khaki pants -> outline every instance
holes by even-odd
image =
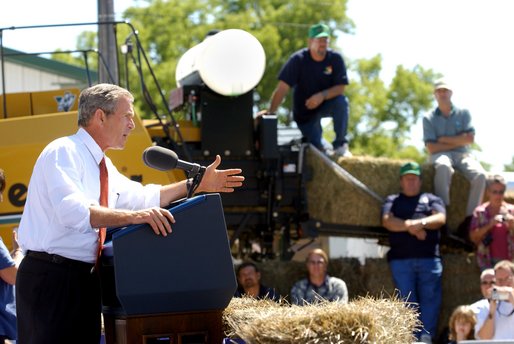
[[[481,165],[471,154],[458,152],[449,151],[436,153],[430,156],[430,161],[434,166],[435,170],[434,185],[434,191],[437,196],[441,197],[446,205],[450,205],[450,189],[451,179],[454,172],[454,168],[463,173],[466,178],[470,183],[470,189],[466,211],[467,216],[471,215],[476,207],[482,203],[486,180],[485,171]]]

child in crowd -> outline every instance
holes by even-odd
[[[477,321],[474,313],[470,306],[466,305],[463,305],[456,307],[451,316],[449,322],[449,326],[450,332],[449,336],[450,342],[448,343],[454,344],[458,343],[464,340],[470,340],[475,339],[474,334],[474,328]]]

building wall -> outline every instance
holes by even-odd
[[[86,75],[84,75],[84,80],[78,80],[54,74],[50,72],[9,62],[4,63],[5,73],[5,85],[6,93],[31,92],[53,90],[68,87],[77,87],[80,89],[84,88],[86,79]],[[3,92],[3,86],[0,82],[0,92]],[[0,80],[2,76],[2,74],[0,70]]]

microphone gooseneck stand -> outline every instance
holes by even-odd
[[[198,165],[198,167],[193,169],[192,170],[188,172],[186,184],[187,188],[187,192],[186,199],[187,199],[191,198],[195,191],[198,187],[201,181],[206,170],[206,167]]]

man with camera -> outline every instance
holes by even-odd
[[[491,290],[491,295],[488,308],[482,308],[477,315],[477,323],[475,328],[475,332],[477,339],[514,339],[514,263],[507,260],[502,260],[496,264],[494,268],[495,272],[495,284]]]

